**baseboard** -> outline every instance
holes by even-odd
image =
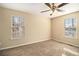
[[[41,42],[46,41],[51,39],[46,39],[44,40],[37,41],[26,43],[14,46],[7,47],[3,48],[0,48],[0,50],[4,50],[13,48],[22,46],[31,44]]]
[[[54,38],[50,39],[60,43],[65,44],[71,46],[78,48],[79,48],[79,46],[72,44],[60,41],[59,41]]]

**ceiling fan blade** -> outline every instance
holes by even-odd
[[[47,5],[50,9],[51,7],[51,5],[49,3],[45,3],[45,5]]]
[[[59,8],[69,3],[63,3],[59,5],[58,4],[58,8]]]
[[[46,11],[41,11],[41,13],[46,12],[51,10],[44,10]]]
[[[65,10],[57,9],[56,8],[57,11],[62,12]]]

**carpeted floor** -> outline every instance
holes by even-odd
[[[64,44],[57,42],[53,40],[49,40],[41,42],[28,45],[26,45],[14,48],[4,50],[0,51],[0,55],[3,56],[58,56],[67,55],[65,54],[70,55],[78,55],[79,49],[78,47],[74,47]],[[70,53],[67,52],[71,51],[70,52]],[[74,52],[73,53],[73,51],[74,51]]]

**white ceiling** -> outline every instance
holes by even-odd
[[[70,3],[60,8],[61,10],[65,10],[63,12],[59,12],[55,11],[52,16],[50,16],[50,10],[49,12],[41,13],[39,12],[46,10],[48,10],[50,8],[48,7],[43,3],[0,3],[0,6],[3,7],[7,8],[21,11],[30,13],[40,15],[47,17],[48,17],[52,18],[50,17],[56,17],[70,13],[77,11],[79,11],[79,3]]]

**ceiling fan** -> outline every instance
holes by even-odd
[[[56,9],[59,13],[60,12],[64,11],[58,8],[65,6],[63,5],[69,4],[67,3],[62,3],[57,6],[55,4],[57,3],[46,3],[44,4],[50,8],[50,9],[43,11],[41,11],[41,13],[51,11],[52,13],[51,12],[50,17],[53,13],[53,11],[54,13]]]

